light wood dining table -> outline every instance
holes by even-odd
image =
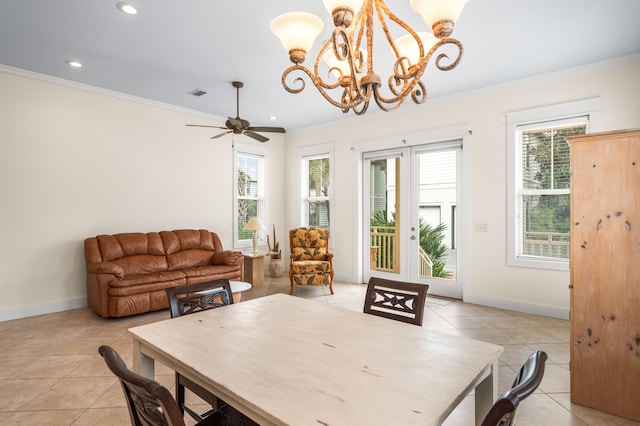
[[[277,294],[128,329],[133,340],[133,370],[147,377],[154,378],[154,362],[159,362],[187,377],[263,425],[440,425],[458,404],[475,388],[476,424],[480,424],[496,397],[498,357],[503,347],[468,338],[283,294]]]

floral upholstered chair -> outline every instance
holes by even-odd
[[[332,263],[333,254],[328,252],[329,240],[329,231],[318,227],[301,227],[289,231],[291,253],[289,275],[291,283],[291,287],[290,294],[292,295],[296,285],[329,285],[330,292],[333,294],[332,282],[334,273]]]

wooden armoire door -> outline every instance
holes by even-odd
[[[570,319],[571,325],[570,350],[571,402],[640,421],[640,131],[620,131],[570,137],[571,193],[571,255],[570,266],[571,286]]]

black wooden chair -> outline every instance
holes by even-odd
[[[222,279],[201,283],[189,284],[165,289],[169,301],[171,316],[173,318],[223,306],[233,304],[232,291],[228,279]],[[205,418],[226,405],[214,395],[199,385],[176,372],[176,400],[181,411],[185,411],[197,421],[201,421]],[[211,410],[201,414],[196,412],[185,404],[185,387],[212,406]]]
[[[103,344],[98,350],[104,359],[107,366],[119,379],[126,399],[132,426],[181,426],[185,425],[183,414],[169,390],[154,380],[136,374],[129,370],[117,352],[109,346]],[[228,406],[217,411],[197,424],[200,426],[258,425],[232,407]]]
[[[232,304],[234,303],[230,283],[226,278],[213,281],[183,285],[175,287],[169,287],[165,289],[169,301],[171,318]]]
[[[369,281],[366,293],[363,312],[416,325],[422,326],[428,286],[423,284],[388,280],[375,277],[371,277]]]
[[[519,403],[535,391],[541,382],[543,378],[547,354],[542,351],[537,351],[529,357],[529,358],[522,367],[515,379],[511,389],[506,392],[496,401],[483,421],[481,426],[511,426]]]

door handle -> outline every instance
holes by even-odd
[[[411,240],[415,240],[416,238],[416,236],[411,236],[410,238]]]

